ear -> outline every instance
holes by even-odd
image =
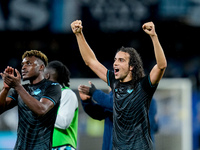
[[[132,71],[134,67],[135,66],[130,66],[130,71]]]
[[[45,66],[46,65],[42,64],[41,63],[39,71],[44,71],[45,67]]]
[[[50,79],[50,74],[48,73],[47,72],[44,76],[45,79]]]

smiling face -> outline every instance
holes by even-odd
[[[119,79],[121,83],[122,82],[126,82],[132,80],[132,72],[133,66],[129,66],[130,55],[129,54],[125,52],[119,51],[115,56],[113,67],[114,69],[115,79]]]
[[[32,81],[36,79],[40,76],[44,69],[44,65],[40,59],[35,57],[36,56],[32,56],[30,57],[25,57],[22,61],[22,69],[21,69],[23,80],[32,80]]]

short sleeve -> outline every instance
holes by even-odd
[[[61,89],[60,85],[56,83],[52,83],[46,90],[44,93],[44,96],[43,94],[42,98],[46,98],[52,101],[54,104],[55,106],[55,104],[60,102],[61,94]]]
[[[110,86],[113,90],[113,87],[115,79],[114,72],[109,70],[107,72],[107,82],[108,86]]]
[[[158,84],[154,85],[152,85],[150,79],[150,75],[148,75],[144,77],[141,81],[142,87],[144,90],[145,91],[147,92],[145,93],[151,94],[152,93],[153,94],[157,88]]]
[[[69,127],[74,117],[74,114],[76,110],[78,107],[78,100],[76,94],[70,89],[66,89],[62,91],[61,102],[60,101],[60,106],[57,116],[55,124],[55,127],[62,129],[65,129]]]
[[[15,91],[17,90],[15,90],[12,88],[11,88],[7,96],[8,97],[9,97],[16,101],[18,100],[18,93]]]

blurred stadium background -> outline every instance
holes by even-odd
[[[71,78],[76,81],[79,78],[97,78],[97,76],[84,64],[79,52],[76,40],[71,30],[70,26],[71,22],[77,19],[81,19],[83,23],[83,31],[89,44],[94,51],[97,57],[108,69],[112,69],[113,60],[116,50],[122,46],[128,47],[129,46],[136,48],[140,54],[144,63],[145,72],[149,72],[155,62],[152,44],[149,36],[144,33],[141,28],[142,24],[148,21],[154,21],[156,30],[166,55],[168,62],[168,66],[164,78],[174,79],[179,78],[187,78],[191,83],[191,98],[187,99],[191,102],[189,115],[191,113],[191,129],[192,149],[196,150],[200,149],[200,59],[199,40],[198,36],[200,33],[200,0],[194,0],[113,0],[41,0],[0,0],[0,34],[1,38],[0,43],[1,48],[0,73],[4,70],[7,64],[20,70],[21,66],[21,56],[27,50],[35,49],[40,50],[48,56],[49,60],[59,60],[66,64],[71,72]],[[83,111],[80,111],[79,120],[79,149],[84,150],[83,142],[91,149],[101,149],[103,123],[95,122],[86,116]],[[0,150],[9,144],[15,143],[17,114],[15,109],[0,116]],[[169,145],[170,139],[165,140],[165,144],[161,143],[158,145]],[[169,112],[175,110],[168,106]],[[177,146],[177,150],[184,148]],[[72,81],[71,86],[74,86]],[[88,143],[87,141],[94,141]],[[93,148],[93,142],[95,147]]]

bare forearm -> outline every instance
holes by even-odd
[[[20,85],[15,88],[15,89],[20,96],[21,98],[28,107],[28,108],[34,112],[35,114],[39,115],[43,115],[45,110],[45,108],[42,103],[33,97],[24,89],[22,85]]]
[[[94,53],[90,47],[85,39],[85,38],[82,32],[81,33],[77,33],[76,36],[76,37],[78,44],[81,55],[85,63],[85,64],[89,66],[92,61],[97,59],[96,58],[96,57]]]
[[[164,52],[157,36],[158,35],[153,35],[155,36],[151,36],[152,41],[153,43],[155,55],[158,68],[163,69],[165,69],[167,65],[167,63]]]
[[[4,87],[3,88],[0,94],[0,115],[3,111],[4,112],[6,104],[6,98],[9,91],[9,89]]]

